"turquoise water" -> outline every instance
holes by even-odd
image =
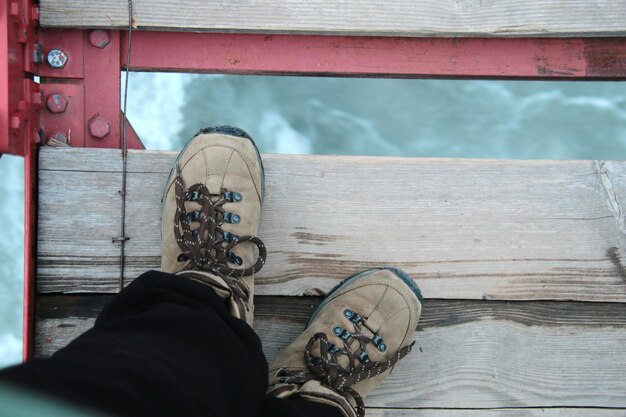
[[[148,149],[178,149],[204,125],[229,124],[241,127],[253,136],[262,152],[443,157],[570,159],[626,159],[626,83],[417,80],[231,76],[131,73],[128,109],[129,118]],[[19,360],[21,330],[23,199],[20,158],[3,157],[0,161],[0,345],[0,367]]]
[[[0,368],[19,361],[21,356],[22,313],[23,265],[23,223],[24,219],[23,206],[23,158],[5,155],[0,158]]]

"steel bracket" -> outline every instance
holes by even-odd
[[[0,91],[7,93],[0,95],[0,154],[6,153],[24,156],[30,143],[39,141],[38,126],[31,122],[37,119],[37,113],[42,105],[42,95],[39,87],[32,79],[38,65],[33,62],[34,52],[33,45],[37,45],[37,37],[36,28],[39,18],[38,7],[30,0],[9,0],[1,5],[5,10],[0,10]]]

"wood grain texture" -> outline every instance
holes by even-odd
[[[366,401],[369,407],[418,408],[440,408],[565,407],[626,407],[626,313],[621,303],[460,301],[427,300],[424,306],[424,313],[415,335],[416,347],[384,384]],[[39,295],[36,352],[38,356],[47,356],[93,325],[94,317],[107,295],[75,296]],[[261,297],[256,298],[255,329],[261,338],[267,358],[271,360],[300,333],[313,308],[321,301],[320,297]],[[400,410],[387,414],[388,410],[378,410],[378,415],[415,415],[456,416],[455,412],[436,414],[428,413],[424,410]],[[518,414],[502,411],[494,416],[522,415],[539,415],[541,410],[518,410]],[[577,415],[550,411],[554,413],[541,415]]]
[[[422,36],[576,36],[619,35],[626,33],[626,4],[619,0],[592,2],[584,0],[567,0],[563,1],[529,0],[522,2],[514,0],[440,0],[379,2],[374,0],[354,0],[329,3],[321,0],[304,0],[285,2],[270,0],[254,1],[236,0],[225,2],[150,0],[134,0],[134,25],[140,29],[197,30],[257,33],[293,33]],[[123,28],[128,26],[128,2],[120,0],[112,0],[95,2],[88,0],[41,0],[41,25],[45,27],[80,27]]]
[[[415,409],[373,408],[367,407],[366,417],[371,417],[587,417],[591,416],[598,417],[622,417],[626,416],[626,410],[622,409],[574,408],[524,408],[502,409],[481,409],[477,410],[463,409]]]
[[[530,161],[266,155],[266,197],[259,234],[269,249],[268,262],[256,278],[258,295],[322,295],[342,279],[370,266],[393,265],[406,270],[419,284],[427,298],[474,299],[626,301],[626,273],[622,262],[626,248],[625,221],[623,203],[626,198],[626,163],[586,161]],[[120,232],[120,151],[99,149],[43,149],[40,158],[40,208],[38,246],[38,292],[117,292],[119,273],[119,247],[110,240]],[[172,152],[130,151],[128,165],[127,235],[125,277],[129,280],[147,270],[160,267],[160,216],[163,185],[176,154]]]

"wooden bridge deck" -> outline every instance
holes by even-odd
[[[590,161],[517,161],[266,155],[266,198],[259,234],[269,249],[267,265],[257,277],[256,328],[261,337],[269,361],[299,333],[313,308],[339,279],[374,265],[394,265],[405,269],[421,287],[426,298],[423,317],[415,335],[418,347],[367,402],[370,416],[626,416],[626,270],[622,262],[626,248],[626,162]],[[43,148],[40,155],[37,301],[35,355],[48,356],[90,327],[104,302],[118,290],[120,247],[110,239],[120,233],[121,154],[119,150],[59,148]],[[126,283],[149,268],[158,268],[160,260],[160,202],[163,185],[176,153],[130,150],[128,165]]]

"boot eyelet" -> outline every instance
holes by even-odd
[[[179,262],[185,262],[189,260],[188,256],[183,253],[182,253],[178,255],[177,260]]]
[[[193,221],[196,222],[200,220],[200,211],[193,211],[187,214],[187,221],[189,222]]]
[[[346,318],[350,318],[353,317],[354,313],[354,312],[349,309],[345,309],[343,313]]]
[[[223,194],[224,199],[229,202],[233,202],[236,203],[241,202],[243,198],[241,194],[237,192],[228,191]]]
[[[229,262],[234,264],[238,266],[241,266],[243,263],[243,259],[232,252],[228,252],[226,255]]]
[[[202,198],[202,194],[198,191],[194,191],[186,195],[185,196],[185,200],[188,201],[198,201]]]
[[[237,214],[229,212],[224,212],[224,220],[229,223],[233,224],[237,224],[240,223],[241,219],[241,217]]]
[[[371,362],[371,361],[368,355],[365,351],[361,350],[358,355],[358,359],[363,363],[366,363]]]
[[[335,326],[332,330],[335,335],[339,336],[343,333],[344,329],[343,328],[339,326]]]
[[[353,312],[353,314],[350,318],[350,320],[354,323],[361,323],[365,321],[365,319],[361,316],[358,314]]]
[[[234,242],[238,241],[239,237],[238,235],[225,231],[223,233],[223,239],[226,241],[230,242]]]
[[[379,335],[375,335],[373,339],[372,338],[372,343],[376,346],[379,351],[382,352],[386,351],[386,345],[383,340]]]

